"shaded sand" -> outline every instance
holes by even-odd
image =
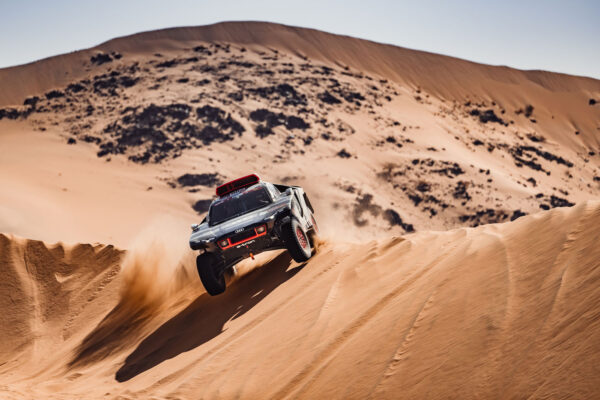
[[[121,279],[120,301],[114,284],[104,282],[120,253],[114,249],[81,245],[68,248],[2,236],[3,269],[14,287],[31,287],[19,293],[4,286],[1,293],[4,303],[9,296],[22,306],[3,316],[2,335],[20,346],[3,344],[4,360],[0,382],[5,398],[35,397],[62,398],[92,397],[123,398],[314,398],[318,397],[349,398],[490,398],[592,398],[598,396],[600,297],[597,288],[600,271],[600,203],[590,201],[572,208],[552,210],[509,223],[387,239],[360,245],[325,242],[311,261],[298,266],[284,252],[235,281],[223,296],[209,297],[189,282],[157,303],[136,299],[127,293],[135,283]],[[96,264],[98,278],[90,282],[83,272],[82,262],[90,272]],[[72,286],[87,287],[94,297],[67,289]],[[46,311],[63,303],[58,313]],[[52,287],[53,297],[42,294]]]

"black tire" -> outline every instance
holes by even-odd
[[[297,262],[304,262],[311,258],[312,252],[311,245],[306,231],[302,227],[296,219],[292,219],[290,223],[283,226],[282,229],[282,233],[285,245],[292,258]]]
[[[198,255],[196,260],[197,270],[203,285],[209,295],[214,296],[223,293],[226,288],[225,276],[220,263],[216,256],[210,253],[204,253],[199,255]]]

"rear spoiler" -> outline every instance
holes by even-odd
[[[236,190],[246,187],[251,186],[260,182],[260,178],[255,174],[251,174],[226,183],[216,188],[216,196],[221,197]]]

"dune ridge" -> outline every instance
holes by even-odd
[[[24,325],[32,325],[34,316],[16,308],[3,319],[3,337],[23,339],[47,353],[42,364],[54,365],[51,373],[42,373],[23,360],[23,352],[13,345],[2,347],[9,364],[1,365],[0,386],[8,398],[49,395],[72,399],[85,392],[87,397],[228,398],[313,398],[325,395],[335,398],[444,398],[451,395],[463,398],[500,397],[562,398],[567,397],[592,398],[597,394],[600,333],[600,295],[596,289],[600,276],[600,251],[596,243],[600,235],[600,202],[585,202],[574,207],[551,210],[511,222],[442,232],[425,232],[357,245],[325,241],[312,261],[298,266],[284,253],[238,279],[223,296],[212,298],[191,288],[171,294],[159,311],[147,313],[143,324],[135,323],[135,308],[118,322],[135,330],[133,337],[124,330],[111,332],[109,338],[117,345],[105,347],[103,356],[65,365],[64,351],[55,352],[68,346],[71,361],[82,342],[118,309],[116,284],[105,284],[99,275],[87,288],[97,295],[91,300],[80,289],[72,292],[67,309],[95,309],[98,313],[90,320],[80,316],[74,320],[65,312],[53,312],[55,331],[73,331],[76,335],[54,337],[52,344],[26,330],[6,331],[7,318],[21,318]],[[29,283],[38,273],[49,283],[54,276],[64,276],[51,284],[63,289],[69,283],[63,278],[73,264],[109,274],[118,264],[122,253],[110,247],[79,245],[70,248],[51,246],[2,235],[2,257],[10,252],[12,270],[23,269],[36,254],[35,268],[27,269]],[[56,297],[39,297],[38,310],[57,305]],[[4,303],[12,290],[3,285],[0,298]],[[73,279],[86,279],[80,270]]]
[[[5,88],[0,95],[0,105],[18,105],[28,96],[42,93],[53,88],[62,86],[74,79],[81,78],[85,73],[84,63],[98,51],[143,54],[159,51],[179,50],[198,42],[223,42],[268,49],[275,49],[308,59],[312,59],[379,75],[402,84],[412,85],[442,98],[461,101],[465,96],[495,98],[491,91],[501,92],[511,86],[519,86],[520,90],[539,95],[550,96],[565,107],[574,100],[587,101],[590,96],[600,93],[600,81],[595,79],[545,71],[523,71],[507,67],[484,65],[447,56],[328,33],[316,30],[262,22],[224,22],[206,26],[173,28],[144,32],[110,40],[92,48],[52,57],[24,65],[0,69],[0,85]],[[497,100],[507,102],[515,101],[500,93]]]

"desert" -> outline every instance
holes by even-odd
[[[600,394],[600,80],[553,72],[496,66],[309,29],[264,22],[227,22],[213,25],[155,30],[109,40],[95,47],[0,70],[0,335],[0,397],[61,399],[316,398],[597,398]],[[190,224],[202,221],[215,195],[215,186],[254,172],[267,181],[302,186],[312,199],[321,231],[310,261],[295,263],[286,252],[265,253],[241,263],[223,295],[209,297],[197,276],[194,252],[188,248]]]

